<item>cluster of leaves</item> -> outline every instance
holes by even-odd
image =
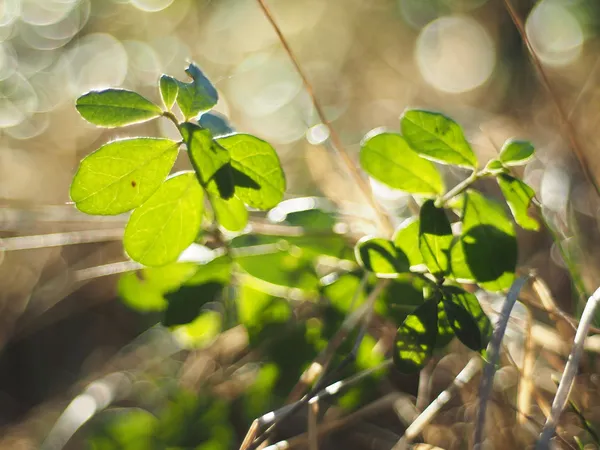
[[[356,258],[364,268],[381,278],[396,278],[401,275],[412,274],[425,280],[424,303],[407,316],[397,331],[394,359],[399,369],[409,372],[421,369],[436,348],[445,346],[454,335],[472,350],[483,351],[489,342],[492,328],[475,295],[460,287],[458,283],[473,283],[488,291],[502,291],[510,287],[514,279],[517,260],[517,243],[513,224],[500,204],[471,188],[474,182],[485,177],[495,177],[517,224],[525,229],[537,231],[539,224],[527,213],[535,192],[526,184],[509,173],[509,167],[526,163],[533,156],[534,148],[529,142],[512,140],[506,142],[498,157],[479,170],[477,159],[460,126],[443,114],[420,110],[407,110],[400,119],[401,133],[381,132],[368,134],[362,144],[360,156],[361,165],[370,176],[392,188],[411,193],[422,199],[419,216],[401,223],[391,240],[377,237],[365,237],[356,244]],[[434,162],[469,169],[472,174],[450,191],[446,191],[442,176]]]
[[[209,112],[218,102],[218,92],[196,65],[190,64],[186,71],[192,82],[183,82],[167,75],[161,76],[159,84],[164,109],[136,92],[120,89],[92,91],[78,98],[76,106],[82,117],[94,125],[108,128],[121,127],[163,117],[174,121],[181,136],[180,142],[164,138],[138,137],[109,142],[83,159],[71,185],[70,197],[81,212],[98,215],[117,215],[133,210],[124,233],[124,247],[129,257],[147,266],[161,266],[174,262],[186,248],[196,240],[203,224],[205,199],[209,200],[216,223],[229,230],[238,231],[244,228],[248,219],[247,205],[262,210],[271,208],[282,200],[286,183],[276,151],[266,142],[249,134],[234,133],[224,118]],[[186,151],[194,171],[182,171],[169,176],[182,146]],[[172,110],[176,104],[184,120],[179,120]]]

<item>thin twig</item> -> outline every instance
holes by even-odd
[[[496,366],[500,353],[501,344],[510,318],[510,314],[521,290],[529,278],[528,276],[518,278],[514,281],[504,301],[498,322],[495,328],[487,350],[488,356],[488,361],[484,369],[479,391],[479,402],[475,427],[474,440],[474,449],[479,450],[482,446],[486,415],[486,411],[487,403],[491,393]]]
[[[318,437],[317,433],[318,423],[319,401],[318,396],[309,401],[308,408],[308,419],[307,429],[309,444],[309,450],[318,450],[319,447],[318,442]]]
[[[325,115],[324,110],[322,106],[316,97],[314,90],[304,71],[301,67],[289,44],[275,20],[265,0],[257,0],[260,7],[276,33],[278,38],[300,77],[308,94],[310,97],[320,121],[328,128],[333,146],[343,162],[348,173],[356,184],[375,213],[382,229],[386,234],[392,234],[393,228],[389,218],[375,200],[368,184],[362,176],[348,153],[341,142],[341,138]]]
[[[557,96],[552,89],[547,75],[539,58],[534,50],[525,30],[522,20],[516,12],[510,0],[504,0],[505,6],[512,20],[528,50],[532,62],[538,73],[543,85],[552,101],[560,120],[561,126],[572,149],[588,182],[595,188],[597,194],[600,194],[600,189],[595,178],[591,172],[589,163],[584,154],[578,141],[574,128],[569,119],[569,115],[564,110]]]
[[[530,412],[531,400],[533,385],[532,377],[535,360],[534,351],[534,343],[531,330],[533,321],[533,317],[530,308],[527,308],[525,335],[522,370],[519,381],[517,399],[517,408],[519,412],[517,415],[517,422],[522,425],[525,424]]]
[[[594,318],[594,313],[597,306],[600,301],[600,288],[598,288],[588,300],[584,309],[578,329],[574,339],[573,346],[555,396],[552,406],[551,413],[544,426],[536,447],[537,450],[546,450],[549,446],[550,440],[554,434],[560,416],[568,400],[578,368],[579,362],[583,353],[585,339],[587,336],[591,323]]]

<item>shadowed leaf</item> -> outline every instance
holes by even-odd
[[[420,212],[419,241],[419,248],[424,261],[426,265],[432,274],[437,277],[445,276],[449,269],[449,250],[451,246],[453,238],[451,226],[444,209],[436,207],[433,200],[428,200],[422,206]]]
[[[408,315],[397,331],[393,356],[394,363],[398,370],[403,373],[412,373],[421,370],[432,355],[436,343],[438,308],[436,299],[431,299],[420,306],[412,313]]]
[[[356,244],[355,251],[357,261],[366,269],[381,277],[394,277],[399,273],[408,272],[410,265],[408,259],[404,253],[394,246],[393,242],[380,238],[371,238],[365,237]]]

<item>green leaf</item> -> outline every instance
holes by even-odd
[[[410,373],[418,371],[422,369],[432,355],[435,346],[437,333],[437,300],[433,299],[426,302],[409,315],[398,329],[395,339],[395,349],[393,355],[394,364],[401,373]]]
[[[487,164],[485,168],[486,171],[491,173],[494,174],[505,173],[506,169],[501,161],[497,159],[491,159]]]
[[[209,130],[214,138],[218,138],[227,136],[235,133],[235,129],[231,125],[228,120],[225,116],[219,113],[215,112],[205,112],[198,118],[198,122],[201,127]]]
[[[124,303],[131,308],[141,312],[156,311],[161,311],[167,308],[167,301],[164,296],[165,293],[178,289],[182,283],[191,277],[197,271],[197,265],[193,263],[175,263],[166,266],[155,268],[145,268],[138,272],[127,272],[120,277],[118,284],[118,292]]]
[[[199,232],[203,210],[203,191],[193,172],[183,172],[170,178],[156,191],[152,197],[133,212],[125,229],[124,238],[124,247],[129,256],[134,260],[148,266],[161,266],[175,261],[183,250],[193,242]]]
[[[208,303],[217,300],[221,294],[224,286],[218,282],[207,282],[202,284],[190,286],[191,285],[184,285],[176,292],[167,294],[166,297],[168,302],[168,306],[166,310],[162,321],[163,325],[170,327],[173,326],[187,324],[193,321],[199,316],[204,306]]]
[[[78,98],[76,103],[76,107],[81,116],[89,122],[95,125],[108,128],[123,126],[144,122],[160,116],[163,111],[159,107],[136,92],[120,89],[108,89],[100,91],[91,91]]]
[[[274,207],[282,200],[286,187],[285,177],[281,167],[279,159],[273,147],[266,142],[254,136],[246,134],[236,134],[215,140],[216,142],[230,152],[232,173],[235,186],[235,194],[245,203],[252,207],[265,210]]]
[[[213,211],[218,222],[221,226],[230,231],[240,231],[244,229],[248,222],[248,210],[242,201],[238,198],[234,196],[229,199],[224,199],[219,196],[212,194],[209,190],[209,198]]]
[[[451,225],[444,209],[436,207],[433,200],[428,200],[422,206],[420,212],[419,241],[419,248],[425,263],[427,267],[433,275],[439,278],[447,274],[449,270],[449,253],[453,238]]]
[[[401,324],[406,318],[411,313],[425,302],[424,290],[424,286],[430,282],[414,276],[409,273],[399,274],[396,279],[390,280],[388,286],[379,298],[375,302],[374,309],[377,314],[391,320],[397,324]]]
[[[218,103],[218,94],[216,89],[197,66],[193,63],[188,66],[185,72],[191,77],[193,81],[189,83],[178,81],[178,86],[177,103],[181,110],[186,120],[196,116],[198,113],[212,109]]]
[[[507,174],[501,174],[497,176],[497,181],[500,187],[515,220],[522,228],[530,230],[539,230],[539,224],[536,220],[528,215],[528,209],[535,194],[534,190],[524,182]]]
[[[407,110],[401,118],[401,129],[404,136],[413,149],[419,154],[429,159],[442,163],[474,168],[477,167],[477,159],[466,139],[460,126],[451,119],[440,113],[418,110]]]
[[[530,160],[533,155],[535,150],[532,144],[528,141],[514,140],[507,140],[502,148],[499,158],[505,165],[512,166],[524,164]]]
[[[106,144],[83,159],[70,187],[70,196],[79,210],[88,214],[105,215],[114,215],[126,212],[142,204],[159,188],[171,170],[178,154],[179,143],[165,139],[143,138],[119,140]]]
[[[493,330],[490,320],[483,311],[479,302],[476,296],[463,290],[462,288],[455,286],[442,286],[443,298],[443,304],[448,320],[456,335],[464,345],[475,351],[480,351],[485,349],[490,341]]]
[[[418,217],[413,217],[404,221],[396,230],[392,239],[396,248],[400,249],[407,256],[410,263],[410,267],[413,268],[424,263],[423,257],[419,248],[419,233],[420,223]]]
[[[225,165],[230,162],[230,157],[229,152],[214,141],[210,131],[202,128],[190,122],[186,122],[180,125],[180,130],[188,149],[190,160],[197,174],[199,179],[204,186],[214,177],[215,173]]]
[[[408,272],[410,267],[409,261],[406,255],[400,250],[394,246],[393,242],[380,238],[374,238],[364,237],[355,245],[355,255],[357,260],[365,269],[375,273],[378,277],[395,277],[398,273]]]
[[[441,177],[436,167],[430,162],[422,158],[412,150],[404,138],[400,134],[382,133],[368,139],[362,144],[360,154],[360,163],[364,170],[375,179],[393,188],[414,194],[431,195],[441,194],[444,190],[444,185]]]
[[[513,225],[506,215],[501,205],[494,201],[473,190],[467,190],[464,196],[462,217],[463,221],[461,237],[451,249],[451,259],[452,273],[455,279],[464,282],[476,282],[485,289],[492,291],[500,291],[508,288],[513,283],[517,260],[517,243]]]
[[[160,78],[159,83],[160,91],[163,102],[167,110],[171,110],[176,100],[178,93],[179,89],[177,80],[167,75],[163,74]]]
[[[352,310],[363,304],[366,298],[364,287],[361,287],[361,279],[354,273],[346,273],[339,276],[335,279],[322,287],[322,294],[328,299],[330,303],[335,309],[344,314],[347,314]]]
[[[436,349],[440,349],[445,347],[451,342],[455,335],[455,333],[448,319],[443,302],[438,304],[438,314],[437,333],[437,337],[435,347]]]

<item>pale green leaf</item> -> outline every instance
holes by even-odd
[[[411,268],[420,265],[424,263],[419,246],[419,231],[420,225],[418,217],[414,217],[406,220],[397,228],[392,239],[396,247],[405,253],[409,260]]]
[[[187,74],[193,81],[189,83],[178,81],[178,86],[177,103],[186,119],[189,119],[204,111],[208,111],[216,105],[218,100],[218,94],[215,88],[198,67],[194,64],[190,64],[186,71]]]
[[[380,277],[393,277],[400,273],[408,272],[410,267],[409,260],[402,250],[395,247],[393,242],[385,239],[364,237],[355,245],[355,255],[358,262],[366,269],[374,273]]]
[[[238,197],[234,196],[228,199],[224,199],[218,195],[214,195],[209,192],[209,199],[217,221],[221,226],[230,231],[240,231],[244,229],[248,222],[248,211],[245,205]]]
[[[124,237],[124,247],[129,256],[134,260],[148,266],[161,266],[175,261],[183,250],[193,242],[199,232],[203,210],[203,191],[193,172],[184,172],[171,177],[156,191],[152,197],[133,212],[126,227]]]
[[[167,75],[163,74],[160,78],[159,83],[161,97],[165,106],[167,110],[171,110],[176,100],[179,91],[178,84],[177,80]]]
[[[527,163],[533,155],[535,150],[532,144],[528,141],[514,140],[507,140],[502,148],[499,158],[504,164],[508,166],[521,165]]]
[[[126,212],[142,204],[154,193],[163,182],[172,168],[178,153],[179,143],[165,139],[142,138],[119,140],[106,144],[83,159],[70,187],[70,196],[79,210],[88,214],[105,215],[114,215]]]
[[[451,119],[440,113],[418,110],[407,110],[401,118],[401,129],[404,136],[413,149],[422,156],[435,161],[473,168],[477,166],[477,159],[465,137],[460,126]]]
[[[388,133],[381,133],[366,140],[361,146],[360,163],[364,170],[375,179],[393,188],[414,194],[433,195],[444,193],[444,185],[441,177],[436,167],[430,162],[422,158],[412,150],[404,138],[398,134]]]
[[[539,224],[536,220],[528,215],[528,209],[535,194],[534,190],[524,182],[507,174],[502,174],[497,177],[497,181],[509,206],[515,220],[522,228],[530,230],[539,230]]]
[[[76,107],[81,116],[90,123],[107,128],[119,127],[147,121],[160,116],[163,112],[158,106],[136,92],[120,89],[107,89],[100,91],[91,91],[78,98],[76,103]]]
[[[254,136],[246,134],[236,134],[218,139],[217,143],[229,151],[236,196],[250,206],[260,209],[268,209],[274,207],[282,200],[286,187],[285,177],[276,152],[270,144]]]
[[[191,162],[200,180],[204,186],[211,180],[217,171],[230,161],[230,157],[229,152],[214,141],[210,131],[199,126],[189,122],[184,122],[180,127],[181,133],[186,143]]]

